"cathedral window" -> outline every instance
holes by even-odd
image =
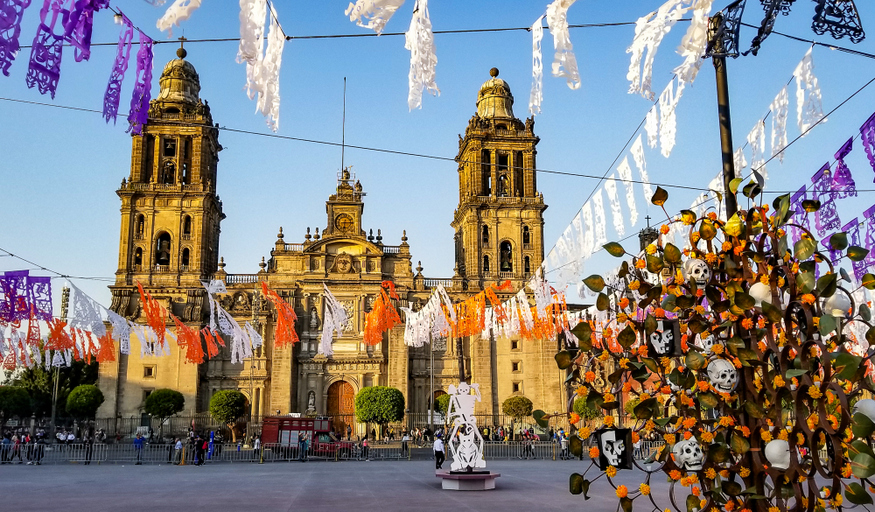
[[[491,181],[491,154],[489,150],[483,150],[481,153],[481,163],[482,185],[482,195],[491,195],[492,184]]]
[[[139,270],[142,266],[143,254],[143,249],[138,247],[135,251],[133,265],[134,263],[135,270]]]
[[[513,272],[513,265],[512,246],[509,241],[503,241],[500,246],[500,272]]]
[[[506,174],[501,174],[498,180],[498,197],[507,197],[509,194],[508,187],[509,189],[508,183],[509,181]]]
[[[489,230],[488,226],[484,225],[483,227],[482,225],[482,244],[485,248],[489,246]]]
[[[163,184],[173,184],[175,181],[175,174],[176,168],[173,162],[168,160],[164,162],[161,174],[161,178],[160,182]]]
[[[186,215],[183,221],[183,239],[186,240],[190,239],[191,235],[192,227],[192,220],[190,216]]]
[[[185,248],[182,253],[181,265],[183,270],[188,270],[190,257],[190,250],[187,248]]]
[[[484,256],[483,259],[483,272],[487,274],[490,272],[490,267],[489,256]]]
[[[527,275],[531,273],[530,264],[530,260],[529,256],[525,256],[524,259],[524,273]]]
[[[177,143],[176,139],[172,139],[168,138],[163,140],[163,157],[176,157],[176,149]]]
[[[526,247],[530,245],[530,231],[528,226],[524,226],[523,229],[523,243]]]
[[[163,231],[156,240],[155,251],[155,264],[159,266],[166,266],[170,264],[171,250],[171,238],[169,234]]]
[[[145,220],[144,215],[140,214],[137,217],[135,228],[135,239],[142,239],[144,235],[145,224]]]
[[[506,172],[508,168],[508,164],[509,154],[499,153],[498,156],[498,172]]]

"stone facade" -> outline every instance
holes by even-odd
[[[436,392],[458,382],[462,363],[466,377],[480,384],[484,402],[477,404],[477,414],[500,414],[501,402],[512,394],[524,395],[545,411],[564,410],[563,376],[554,363],[557,340],[437,339],[433,347],[409,348],[403,342],[403,325],[390,330],[375,347],[363,344],[364,319],[385,280],[392,280],[401,299],[398,305],[417,308],[427,301],[434,288],[441,283],[456,302],[499,280],[511,280],[514,289],[500,298],[510,298],[543,261],[543,200],[536,187],[534,121],[521,122],[512,115],[513,98],[506,83],[494,74],[481,88],[477,111],[461,141],[458,155],[460,199],[452,224],[456,231],[456,264],[453,278],[435,279],[423,277],[421,265],[415,269],[405,232],[397,246],[384,244],[382,235],[362,231],[363,186],[347,169],[338,174],[336,191],[327,198],[325,228],[305,235],[303,242],[287,243],[281,227],[269,255],[256,274],[230,274],[218,256],[222,204],[215,192],[219,145],[207,104],[199,99],[200,84],[193,66],[183,59],[170,61],[161,77],[161,93],[151,104],[150,119],[142,135],[133,137],[132,170],[117,192],[122,201],[119,264],[111,309],[142,324],[137,282],[187,324],[199,328],[208,323],[209,310],[201,280],[222,279],[229,292],[216,298],[241,323],[248,320],[260,331],[266,343],[244,362],[232,365],[228,349],[201,365],[187,364],[175,346],[171,357],[140,357],[138,341],[132,340],[130,355],[118,355],[116,363],[101,364],[99,384],[106,398],[99,416],[141,415],[144,398],[151,390],[166,387],[184,392],[188,412],[204,411],[216,390],[238,389],[248,397],[255,416],[296,412],[338,415],[352,414],[352,396],[365,386],[388,385],[403,391],[409,412],[428,412],[433,372]],[[263,280],[295,308],[300,342],[290,349],[274,347],[275,316],[259,292]],[[348,311],[350,326],[336,338],[332,357],[317,355],[323,316],[323,286],[327,286]]]

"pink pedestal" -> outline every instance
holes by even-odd
[[[444,470],[436,470],[435,476],[442,479],[442,489],[447,490],[488,490],[495,489],[495,479],[501,475],[495,472],[477,473],[458,473],[454,474]]]

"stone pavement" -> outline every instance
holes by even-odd
[[[488,468],[501,473],[496,490],[477,492],[443,491],[431,461],[274,463],[268,464],[219,464],[202,466],[142,465],[0,465],[0,509],[12,511],[116,512],[159,511],[163,510],[256,512],[287,511],[450,511],[568,511],[584,508],[589,512],[615,512],[618,499],[604,477],[592,484],[589,501],[568,492],[568,476],[575,471],[582,472],[590,461],[504,460],[488,462]],[[622,471],[615,481],[635,489],[644,478],[638,471]],[[664,477],[656,476],[654,488],[667,488]],[[588,476],[592,479],[599,473],[593,468]]]

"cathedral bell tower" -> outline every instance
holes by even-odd
[[[543,212],[547,207],[537,189],[535,167],[536,146],[540,139],[533,133],[534,119],[530,118],[524,123],[515,117],[512,110],[513,98],[508,84],[498,77],[499,70],[493,67],[490,71],[491,78],[481,86],[477,101],[477,112],[470,120],[464,136],[460,138],[457,158],[459,178],[459,202],[452,224],[455,231],[457,275],[467,280],[470,289],[480,288],[498,281],[510,280],[515,289],[519,289],[541,264],[544,256],[543,239]]]
[[[184,59],[186,51],[181,47],[177,52],[178,58],[167,63],[160,77],[160,94],[150,103],[149,120],[141,134],[132,136],[132,163],[129,177],[123,181],[117,193],[121,200],[121,224],[119,260],[115,286],[111,287],[113,294],[113,310],[130,315],[131,296],[136,297],[136,282],[152,288],[188,288],[189,302],[202,295],[201,280],[207,280],[217,270],[220,222],[224,218],[221,202],[216,194],[216,180],[218,153],[222,148],[218,141],[218,130],[213,124],[209,106],[199,98],[200,86],[198,75],[193,65]],[[187,321],[200,321],[200,308],[192,307],[178,313]]]
[[[362,198],[366,195],[362,190],[362,186],[349,171],[349,167],[342,169],[338,176],[336,194],[332,194],[326,203],[327,225],[323,232],[323,236],[363,237],[365,234],[361,227],[364,204]]]

